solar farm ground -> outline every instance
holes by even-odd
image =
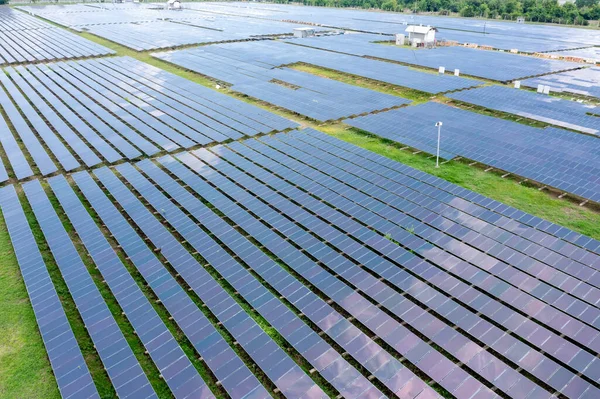
[[[350,128],[339,121],[321,124],[304,117],[222,88],[221,92],[297,122],[303,127],[313,128],[348,143],[361,147],[508,205],[593,238],[600,239],[600,214],[594,205],[579,206],[579,201],[558,197],[559,192],[540,190],[537,184],[519,183],[522,179],[509,177],[503,178],[504,173],[470,165],[468,161],[450,161],[437,170],[434,159],[428,154],[415,153],[402,145]],[[60,397],[36,322],[10,241],[5,218],[0,216],[0,295],[0,330],[9,332],[0,336],[0,397]],[[151,358],[144,353],[146,349],[122,310],[105,278],[89,256],[82,236],[75,233],[75,226],[55,192],[58,181],[55,177],[51,184],[41,180],[42,186],[75,248],[157,395],[170,398],[172,390]],[[98,392],[101,397],[113,397],[117,393],[80,315],[60,267],[51,253],[41,227],[22,187],[30,183],[17,186],[17,193],[41,253]],[[212,375],[205,360],[199,360],[194,346],[150,288],[143,283],[144,279],[123,248],[116,250],[119,258],[147,298],[153,308],[212,392],[223,396],[228,389]],[[346,83],[412,100],[414,104],[431,101],[430,95],[375,81],[300,63],[292,68]],[[298,365],[326,395],[335,395],[339,392],[318,373],[309,373],[313,366],[297,353],[289,350],[290,346],[280,333],[262,315],[252,311],[252,306],[244,301],[237,301],[241,306],[273,341],[287,350]],[[114,51],[117,56],[128,56],[213,89],[215,82],[197,74],[151,57],[149,53],[137,52],[87,33],[79,35]],[[204,312],[209,316],[209,320],[243,361],[254,366],[251,370],[274,397],[283,397],[283,392],[271,390],[279,387],[257,368],[240,346],[235,344],[236,337],[227,332],[209,312]],[[116,236],[107,235],[110,227],[92,207],[83,190],[77,189],[78,197],[89,211],[111,246],[116,249],[119,243]],[[81,182],[87,171],[77,177],[67,177],[68,184],[73,188],[82,187]],[[453,397],[443,387],[432,383],[434,389],[444,397]],[[511,120],[520,118],[481,110],[476,111]],[[204,311],[201,297],[191,293],[191,300]],[[223,290],[235,297],[236,288],[222,283]],[[162,219],[167,219],[158,202],[152,206]],[[208,274],[218,279],[220,275],[218,270],[208,267]],[[121,176],[127,176],[127,164],[122,164],[118,169]],[[112,172],[104,175],[102,182],[108,184]],[[538,126],[538,122],[520,119],[520,122]],[[410,370],[421,376],[420,371],[413,366]],[[449,101],[442,96],[437,96],[436,101]],[[164,261],[166,254],[159,251],[159,258]],[[110,201],[119,204],[117,195]],[[123,208],[119,208],[124,215],[130,212]],[[141,185],[135,190],[149,190]],[[135,175],[129,175],[133,183]],[[143,235],[151,230],[142,230]]]

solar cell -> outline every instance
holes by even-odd
[[[598,145],[596,138],[555,128],[541,129],[456,108],[438,103],[427,103],[413,107],[380,113],[344,121],[352,126],[432,154],[436,154],[437,132],[433,125],[441,119],[444,123],[440,154],[442,159],[451,159],[458,155],[567,192],[592,201],[600,201],[600,181],[596,172],[598,168],[594,154]]]
[[[22,186],[54,258],[59,268],[76,306],[117,394],[121,397],[135,397],[158,398],[131,349],[82,260],[38,180],[26,183]]]
[[[41,255],[20,203],[14,187],[10,185],[0,189],[0,206],[29,296],[40,331],[62,398],[99,398],[97,391],[54,286]]]

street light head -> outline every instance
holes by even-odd
[[[435,126],[438,127],[443,125],[444,124],[440,121],[436,123]]]

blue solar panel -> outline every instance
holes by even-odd
[[[255,226],[248,221],[244,223],[237,218],[236,222],[248,229],[275,254],[360,321],[389,345],[406,357],[424,372],[429,372],[433,375],[439,375],[440,384],[453,393],[461,385],[470,386],[472,394],[479,390],[479,394],[483,397],[491,393],[484,387],[445,359],[443,355],[432,349],[411,332],[387,316],[348,287],[323,270],[306,256],[294,249],[275,233]],[[411,308],[413,312],[418,311],[368,274],[358,272],[356,266],[316,239],[263,204],[259,201],[248,199],[244,204],[249,210],[258,215],[307,251],[312,256],[365,292],[373,294],[378,292],[375,298],[379,300],[387,299],[389,304],[395,303],[395,307],[389,309],[399,317]],[[254,194],[261,198],[272,198],[272,204],[278,203],[277,208],[290,214],[299,214],[297,221],[303,220],[313,231],[332,237],[333,229],[323,231],[323,225],[319,226],[315,218],[308,219],[308,214],[281,197],[275,197],[272,191],[218,159],[204,151],[193,152],[209,164],[246,188],[252,187]],[[226,180],[220,179],[191,156],[186,155],[179,158],[191,168],[223,189],[229,187]],[[408,387],[402,385],[406,382],[406,378],[387,380],[388,388],[397,393]],[[375,376],[385,379],[379,372],[370,370],[377,363],[364,363],[359,351],[357,360],[364,364]],[[233,188],[225,191],[237,200],[244,198],[243,190],[235,194]],[[228,208],[219,197],[211,201],[215,206]],[[193,186],[198,193],[205,193],[197,183]],[[353,250],[346,252],[351,255],[358,249],[355,242]],[[331,241],[340,242],[341,235]],[[433,372],[433,364],[438,366],[437,372]],[[387,370],[380,370],[384,377]],[[398,340],[399,337],[412,337],[403,339]],[[234,155],[227,153],[226,158]],[[367,264],[367,258],[361,259]],[[347,338],[340,338],[344,343]]]
[[[330,151],[343,158],[352,161],[359,158],[364,166],[369,165],[370,170],[392,176],[397,180],[416,190],[424,192],[413,196],[421,200],[423,194],[430,196],[435,195],[435,199],[455,210],[463,212],[496,226],[495,230],[504,242],[508,232],[517,235],[551,250],[561,253],[570,260],[580,263],[571,268],[581,272],[584,265],[596,270],[600,269],[600,242],[591,238],[499,202],[439,178],[394,161],[382,156],[310,129],[304,129],[307,135],[326,143]],[[587,273],[583,279],[596,284],[600,281]],[[554,265],[555,259],[544,259],[548,263]]]
[[[438,121],[443,121],[440,157],[446,159],[461,156],[567,192],[589,200],[600,202],[600,165],[594,155],[600,151],[599,144],[596,138],[555,128],[542,129],[475,113],[437,103],[427,103],[413,107],[385,112],[347,120],[347,124],[385,138],[432,154],[436,154],[437,138],[437,130],[433,125]]]
[[[149,398],[158,398],[154,391],[136,358],[77,251],[42,187],[38,179],[27,183],[22,186],[54,258],[59,268],[71,295],[110,379],[119,397],[137,396]]]
[[[186,336],[230,395],[237,397],[253,393],[260,397],[269,397],[264,389],[207,318],[166,269],[151,250],[105,195],[87,172],[78,172],[73,178],[89,202],[139,271]],[[163,328],[158,322],[152,329],[147,330],[148,336],[140,338],[152,340],[158,337]],[[195,368],[184,367],[181,372],[189,378],[199,378]],[[167,378],[175,378],[180,370],[171,370]],[[201,389],[203,396],[211,396],[207,390]],[[186,358],[181,358],[177,363],[181,366]],[[222,368],[223,364],[229,364],[228,368]],[[111,173],[106,169],[102,169],[105,173]],[[202,387],[201,382],[197,381],[198,386]]]
[[[349,54],[372,57],[435,69],[443,65],[448,71],[458,69],[464,74],[499,81],[509,81],[517,79],[522,79],[539,75],[580,68],[580,64],[554,60],[521,56],[521,55],[504,52],[482,50],[464,47],[441,47],[433,49],[408,49],[403,47],[378,44],[372,42],[382,40],[381,36],[362,34],[349,34],[343,35],[314,38],[296,39],[291,42],[301,45]]]
[[[22,63],[67,58],[76,58],[114,54],[114,51],[36,18],[8,7],[4,7],[0,11],[0,52],[0,64]]]
[[[218,80],[232,83],[233,90],[320,121],[334,120],[344,117],[385,109],[410,103],[410,101],[397,97],[346,84],[341,82],[286,68],[272,68],[266,65],[259,66],[254,57],[265,57],[265,54],[255,52],[265,47],[257,47],[252,55],[230,55],[231,46],[224,46],[222,54],[216,54],[209,49],[182,50],[172,53],[157,54],[156,57],[175,63]],[[289,51],[293,52],[301,48],[288,45]],[[269,47],[265,51],[274,52]],[[247,57],[248,61],[238,59]]]
[[[0,205],[17,259],[28,293],[46,350],[62,397],[67,398],[99,398],[95,386],[49,274],[20,203],[13,185],[0,189]]]
[[[594,67],[547,75],[522,81],[524,86],[536,87],[540,84],[550,86],[551,91],[569,93],[600,98],[600,68]]]
[[[484,107],[509,113],[536,120],[558,126],[591,134],[600,134],[600,118],[589,114],[600,114],[598,107],[577,102],[523,90],[518,90],[507,87],[495,86],[489,86],[473,90],[469,90],[447,94],[450,98]]]
[[[380,233],[384,235],[384,232],[391,232],[392,237],[393,237],[401,242],[406,245],[409,245],[409,248],[414,248],[414,250],[419,252],[427,258],[434,253],[433,248],[429,248],[426,252],[421,252],[424,250],[419,250],[417,249],[420,245],[413,234],[422,234],[420,230],[415,223],[415,233],[404,235],[405,239],[404,240],[402,235],[396,236],[394,232],[394,228],[390,226],[386,227],[386,225],[381,222],[377,222],[372,216],[370,217],[366,215],[360,217],[362,219],[366,222],[368,220],[370,224],[382,232]],[[299,186],[308,192],[317,193],[322,198],[329,203],[341,209],[346,209],[344,210],[352,209],[350,204],[342,202],[340,202],[340,197],[336,197],[331,195],[326,195],[327,191],[324,187],[330,187],[337,191],[338,189],[335,184],[333,180],[329,179],[327,181],[323,180],[320,184],[324,186],[319,189],[319,188],[312,186],[307,185],[307,180],[308,179],[304,178],[304,183]],[[272,170],[278,171],[278,174],[282,174],[285,172],[279,171],[283,168],[282,165],[285,165],[290,168],[298,171],[306,176],[316,176],[314,171],[306,170],[302,170],[299,163],[293,161],[288,157],[279,152],[280,159],[276,159],[280,165],[278,170],[273,162],[264,166]],[[392,258],[397,258],[401,264],[408,264],[410,269],[414,271],[420,271],[424,273],[427,268],[421,263],[411,264],[407,258],[405,257],[409,255],[408,253],[398,253]],[[300,159],[304,162],[312,163],[311,158],[314,154],[318,154],[322,151],[315,151],[314,145],[306,146],[306,148],[310,152],[311,156],[310,154],[302,152],[297,154],[296,158]],[[596,379],[595,373],[592,370],[591,366],[586,370],[586,368],[590,361],[594,361],[593,356],[584,353],[580,353],[576,356],[587,356],[586,366],[579,365],[576,367],[581,367],[581,369],[586,371],[587,374],[589,374],[590,378]],[[559,356],[564,359],[565,362],[568,362],[573,365],[578,363],[574,361],[570,361],[570,359],[573,359],[574,354],[581,351],[577,347],[570,345],[571,354],[560,354]],[[465,297],[470,295],[462,292],[467,287],[459,285],[454,287],[450,292],[456,292],[452,295],[456,295],[459,297]],[[347,186],[339,189],[341,194],[350,197],[348,198],[353,198],[354,201],[358,201],[358,198],[349,191]],[[549,376],[544,376],[541,368],[537,370],[529,365],[527,369],[532,371],[535,375],[539,375],[540,378],[545,380],[551,377]],[[329,173],[332,169],[327,167],[326,164],[319,163],[314,165],[315,170],[321,171],[325,171]],[[479,309],[484,302],[478,303],[481,301],[474,300],[477,298],[472,298],[468,301],[471,306],[475,306]],[[255,153],[249,153],[249,157],[254,160],[258,160],[258,162],[262,162],[262,158]],[[292,179],[292,177],[289,172],[284,176],[288,179],[299,184],[301,184],[297,182],[303,182],[297,178]],[[393,212],[388,211],[381,209],[382,214],[389,215],[390,220],[396,220],[393,217]],[[437,263],[441,262],[443,258],[436,255],[432,259]],[[552,321],[548,323],[551,323],[555,328],[559,328],[563,324]],[[365,235],[361,240],[368,240],[374,244],[370,245],[374,245],[375,241],[372,239],[368,239],[368,236]],[[271,186],[277,187],[277,186],[272,179],[267,180]],[[344,164],[338,166],[344,170],[348,170],[348,165]],[[272,145],[276,145],[275,140],[270,140],[265,140]],[[285,147],[285,153],[293,153],[286,145]],[[531,341],[534,345],[538,345],[543,344],[535,340]],[[295,200],[299,200],[300,196],[296,193],[293,197]],[[470,320],[466,323],[472,325],[476,324],[473,320]],[[244,147],[237,144],[232,145],[232,147],[235,145],[236,149]],[[344,223],[336,217],[336,224]],[[369,203],[369,208],[373,207],[377,208],[375,204]],[[557,348],[552,349],[552,353],[557,354]],[[572,373],[570,378],[573,378],[574,381],[578,381],[577,377],[573,377]],[[521,354],[519,355],[515,353],[514,355],[519,357],[515,359],[520,359]],[[363,236],[357,232],[352,234],[359,236]],[[552,384],[561,384],[558,382],[553,380]],[[433,278],[433,275],[427,274],[428,278]],[[351,180],[346,180],[347,184],[351,184]],[[359,213],[354,216],[358,218],[361,214]],[[370,181],[374,181],[372,177],[368,177]],[[542,345],[547,345],[550,343],[548,341]],[[416,209],[415,209],[415,215],[419,214]],[[360,202],[365,206],[366,206],[366,202]],[[455,283],[453,284],[447,286],[449,287],[453,287]],[[527,319],[521,317],[522,322]],[[270,149],[269,154],[271,154],[274,152]],[[382,251],[385,246],[379,247]],[[328,145],[324,148],[329,148],[332,146]],[[262,175],[261,179],[265,179],[266,177]],[[236,181],[240,181],[238,177],[236,177]],[[334,218],[331,214],[328,218]],[[390,246],[389,240],[386,246]],[[587,328],[589,334],[592,331]],[[383,253],[388,253],[389,250],[385,249],[387,250]],[[555,339],[559,337],[554,334]],[[508,356],[515,361],[512,357],[513,355]],[[504,353],[503,350],[498,350],[502,353]],[[301,203],[306,206],[306,203],[302,202]],[[500,319],[494,319],[499,322]],[[578,384],[578,382],[574,382],[573,384]],[[289,195],[293,195],[292,194],[291,190]],[[383,240],[384,244],[387,240]],[[392,249],[395,245],[391,245]],[[482,309],[486,309],[485,305]],[[256,143],[254,142],[246,142],[249,143]],[[265,148],[262,146],[258,148]],[[554,388],[559,389],[558,386]],[[283,137],[282,135],[277,137]],[[300,177],[302,175],[296,175]],[[410,209],[409,207],[404,209]],[[350,229],[350,226],[346,227]],[[451,259],[447,259],[448,262]],[[441,265],[445,265],[442,262]],[[458,292],[461,292],[460,296]],[[472,299],[474,302],[470,302]],[[496,315],[500,317],[500,314]],[[560,372],[564,374],[564,371]],[[347,249],[345,252],[348,253]],[[241,164],[235,162],[239,165]],[[596,331],[596,336],[598,335]],[[494,341],[498,338],[496,337]],[[251,145],[254,147],[254,144]],[[426,274],[422,275],[425,276]],[[462,321],[465,322],[466,320]],[[314,230],[314,224],[313,227]]]
[[[77,131],[110,162],[118,161],[122,158],[115,150],[90,129],[78,118],[73,119],[67,109],[52,95],[27,74],[22,75],[17,73],[12,67],[4,68],[5,72],[14,82],[18,86],[35,108],[37,113],[43,116],[51,128],[59,134],[69,145],[84,163],[88,167],[93,166],[101,162],[100,159],[82,138],[71,129],[59,116],[53,109],[51,109],[40,95],[47,96],[47,100],[57,108],[59,112],[64,111],[69,118],[65,118],[71,125],[76,127]]]
[[[450,75],[430,74],[402,65],[307,47],[279,41],[265,41],[263,42],[242,42],[208,46],[192,50],[184,50],[155,54],[153,56],[177,63],[198,63],[217,77],[228,76],[222,80],[228,81],[241,78],[236,74],[222,74],[226,71],[214,70],[216,60],[244,67],[237,73],[245,73],[250,70],[256,72],[266,67],[279,67],[284,65],[302,62],[357,75],[430,93],[446,92],[476,86],[482,82],[471,79]]]
[[[304,176],[316,176],[314,170],[312,171],[308,168],[302,169],[297,162],[295,162],[289,158],[280,154],[280,158],[275,163],[271,162],[263,165],[271,170],[278,170],[278,174],[283,175],[288,179],[299,184],[298,182],[303,182],[301,188],[310,192],[318,192],[320,197],[339,208],[347,210],[352,209],[352,204],[345,202],[338,196],[336,198],[330,190],[330,195],[327,195],[327,190],[323,187],[332,187],[337,191],[338,189],[330,178],[327,182],[321,182],[322,187],[318,188],[314,184],[308,185],[310,181],[299,174],[293,176],[288,173],[284,173],[282,165],[286,165],[295,170],[299,170]],[[408,270],[414,271],[420,271],[429,278],[435,280],[432,270],[429,267],[429,272],[425,273],[428,268],[421,262],[415,262],[416,258],[411,262],[408,256],[411,255],[407,252],[399,252],[396,246],[390,243],[390,241],[380,236],[379,240],[376,239],[377,235],[372,233],[370,238],[366,232],[355,231],[357,228],[349,225],[338,218],[335,218],[337,226],[343,226],[348,232],[353,231],[353,236],[361,237],[361,241],[368,242],[378,250],[391,257],[398,260],[401,264],[408,265]],[[408,287],[415,292],[420,292],[425,288],[419,288],[418,281],[416,281],[407,274],[403,278],[402,274],[398,275],[398,271],[390,272],[396,268],[391,267],[380,260],[371,266],[369,261],[364,264],[388,279],[402,289],[407,289]],[[448,300],[442,300],[441,298],[435,299],[435,294],[430,293],[426,294],[424,290],[421,295],[416,295],[417,299],[430,298],[433,302],[431,303],[444,304],[440,309],[443,313],[448,312],[448,316],[451,320],[459,325],[463,325],[466,330],[471,330],[477,321],[470,317],[465,318],[466,309],[463,311],[458,311],[456,306],[449,306]],[[372,213],[369,217],[364,211],[361,213],[351,213],[356,217],[363,214],[362,218],[364,221],[369,220],[368,222],[382,231],[387,231],[396,239],[403,243],[407,241],[394,233],[396,232],[388,223],[388,226],[383,225],[381,221],[377,222]],[[355,248],[351,250],[350,247],[345,247],[338,243],[337,246],[346,253],[352,253],[352,257],[361,257],[364,259],[368,259]],[[264,159],[257,154],[258,153],[245,151],[248,156],[254,160],[258,160],[262,163]],[[535,366],[528,366],[526,370],[530,370],[533,374],[541,377],[548,378],[547,376],[543,376],[540,372],[535,370]],[[311,229],[324,237],[331,236],[331,233],[322,232],[313,225]],[[447,341],[442,340],[442,336],[437,336],[438,342],[434,341],[443,347],[447,346]],[[510,345],[504,349],[499,346],[494,346],[491,341],[490,344],[502,353],[506,351]],[[353,195],[347,188],[339,188],[348,195]],[[508,357],[514,361],[519,359],[514,356],[520,356],[515,354]],[[272,179],[267,180],[270,185],[279,186],[274,183]],[[484,337],[478,337],[485,342],[490,338]],[[416,241],[414,237],[409,235],[408,240]],[[267,149],[266,152],[273,156],[273,151]],[[499,337],[498,335],[491,339],[495,342]],[[455,287],[457,291],[466,287]],[[244,147],[235,144],[236,149]],[[293,195],[295,199],[299,198],[297,193]],[[304,206],[307,206],[306,202],[300,201]],[[240,181],[240,178],[236,176],[236,181]],[[391,255],[391,252],[395,250],[395,255]],[[261,146],[262,151],[265,151],[264,146]],[[370,207],[375,207],[375,204],[370,204]],[[484,329],[482,325],[483,330],[487,331],[489,327]],[[414,249],[419,245],[415,243]],[[267,196],[264,192],[261,196]],[[386,307],[386,301],[382,304]],[[391,301],[390,304],[395,303],[395,301]],[[328,217],[333,218],[333,214]],[[375,244],[378,240],[380,244]],[[439,327],[433,331],[438,331]],[[509,374],[505,374],[507,379]],[[237,161],[236,164],[241,165]],[[277,163],[280,166],[277,168]],[[573,373],[570,377],[573,378]]]
[[[317,393],[321,390],[300,368],[256,323],[219,284],[165,228],[108,169],[103,168],[94,172],[115,198],[124,208],[142,230],[181,276],[227,329],[280,390],[285,394],[301,396],[309,391]],[[269,396],[254,378],[255,384],[251,384],[250,392],[257,390],[264,392],[260,396]],[[228,367],[224,370],[232,374],[237,368]],[[256,331],[252,334],[243,334],[248,330]],[[317,396],[326,396],[322,393]],[[257,342],[261,344],[254,346]]]
[[[125,267],[66,180],[63,176],[57,176],[48,180],[52,189],[86,248],[134,329],[141,332],[147,330],[149,325],[158,331],[158,341],[154,336],[143,333],[138,335],[160,373],[164,376],[173,376],[164,380],[176,397],[187,397],[192,394],[202,397],[211,397],[211,393],[206,385],[198,375],[193,373],[193,366],[189,360],[184,368],[187,372],[173,375],[169,369],[175,359],[185,359],[186,355],[143,293]],[[136,392],[134,396],[147,396],[140,392]]]
[[[286,339],[299,349],[311,348],[302,355],[337,389],[347,397],[382,397],[381,392],[356,370],[349,365],[341,356],[303,322],[275,296],[229,255],[221,251],[211,251],[218,244],[205,233],[189,218],[146,180],[131,165],[121,165],[118,170],[156,209],[161,211],[182,236],[187,241],[264,317]],[[328,306],[325,302],[309,291],[298,281],[285,272],[276,273],[280,268],[277,264],[202,203],[151,162],[147,160],[136,164],[140,168],[167,191],[199,221],[238,256],[275,287],[287,287],[280,295],[294,294],[290,299],[305,296],[304,301],[313,302],[314,307]],[[177,169],[173,157],[159,158],[162,163],[171,164]],[[320,322],[307,309],[301,309],[315,324]],[[319,359],[324,353],[329,353],[327,360]],[[297,345],[303,341],[302,347]],[[333,315],[338,313],[332,310]]]

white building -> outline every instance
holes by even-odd
[[[294,31],[294,37],[301,38],[309,37],[315,35],[315,29],[310,27],[301,27],[297,28],[294,28],[293,33]]]
[[[405,31],[408,35],[408,39],[411,45],[416,46],[432,46],[435,42],[435,35],[437,31],[436,27],[417,25],[409,25]]]

